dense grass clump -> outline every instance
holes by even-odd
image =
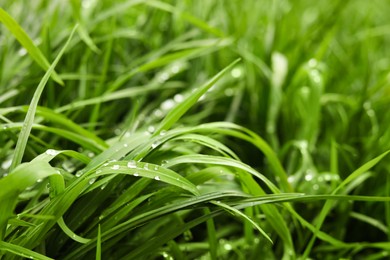
[[[382,259],[390,256],[390,165],[389,161],[390,139],[388,105],[390,101],[390,26],[388,20],[390,5],[385,1],[286,1],[218,1],[56,0],[0,1],[0,259],[330,259]]]

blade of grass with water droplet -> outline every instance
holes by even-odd
[[[241,59],[237,59],[222,70],[202,86],[197,89],[188,97],[182,102],[177,105],[170,111],[157,128],[153,136],[159,135],[162,130],[169,130],[172,126],[175,123],[197,102],[199,98],[209,90],[223,75],[238,63]]]
[[[148,163],[137,162],[137,168],[130,168],[127,166],[128,162],[126,161],[120,161],[116,162],[113,162],[99,169],[100,171],[98,176],[103,175],[117,173],[132,175],[137,174],[140,176],[149,178],[169,184],[186,190],[194,194],[199,194],[199,192],[194,184],[190,182],[185,178],[173,171],[164,167]],[[91,176],[92,178],[97,176]]]
[[[20,165],[16,168],[7,176],[1,179],[0,180],[0,213],[0,239],[3,239],[8,219],[12,215],[18,199],[18,195],[24,190],[28,187],[34,184],[37,180],[42,179],[54,174],[58,174],[47,162],[39,161],[33,161],[35,162],[25,163]]]
[[[36,90],[32,99],[23,124],[16,146],[14,153],[14,155],[10,169],[14,169],[18,165],[21,163],[22,159],[32,127],[34,120],[37,107],[40,98],[44,88],[50,76],[53,72],[55,67],[64,53],[70,42],[77,27],[77,25],[73,30],[64,46],[54,61],[50,66],[41,80]]]
[[[27,258],[41,260],[54,260],[54,259],[38,253],[20,246],[14,244],[8,243],[4,241],[0,241],[0,251],[7,251],[16,255],[20,256],[24,258]]]
[[[338,186],[331,194],[335,194],[349,183],[368,171],[370,169],[380,162],[384,157],[390,153],[390,149],[371,160],[361,166],[353,172],[340,184]],[[313,235],[309,243],[304,252],[303,257],[308,257],[311,251],[317,236],[317,234],[330,211],[331,207],[332,209],[333,202],[328,200],[329,201],[326,201],[320,213],[319,213],[317,222],[315,226],[316,230]]]

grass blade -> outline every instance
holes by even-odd
[[[10,169],[11,170],[21,163],[22,159],[32,127],[34,120],[37,107],[40,97],[47,82],[50,76],[53,72],[55,67],[64,53],[69,44],[72,37],[77,27],[77,25],[73,30],[70,36],[62,49],[52,64],[48,69],[39,84],[35,92],[26,115],[26,117],[19,136],[14,153],[14,155]]]
[[[50,66],[49,62],[47,60],[39,48],[35,45],[31,39],[23,29],[5,10],[0,7],[0,22],[2,22],[20,43],[27,51],[36,62],[45,70],[49,70]],[[61,79],[58,75],[53,68],[51,74],[54,80],[61,85],[65,85]]]
[[[50,166],[47,162],[39,161],[35,161],[29,163],[21,164],[8,175],[0,180],[0,213],[1,211],[0,220],[0,240],[4,238],[5,231],[9,217],[13,214],[13,211],[17,202],[19,193],[20,193],[28,187],[34,184],[37,180],[45,178],[51,175],[58,174],[56,170]]]
[[[159,135],[161,131],[170,129],[169,128],[176,122],[197,102],[199,98],[209,90],[223,75],[237,64],[241,59],[237,59],[217,74],[202,86],[196,90],[186,99],[181,103],[180,103],[170,111],[157,128],[153,136]]]
[[[53,258],[50,258],[38,253],[20,246],[9,243],[2,241],[0,241],[0,251],[7,251],[24,258],[42,260],[53,260]]]

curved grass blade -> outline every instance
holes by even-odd
[[[161,181],[166,183],[186,190],[194,194],[199,195],[199,191],[197,190],[196,186],[180,175],[173,171],[160,166],[148,163],[137,162],[133,161],[120,161],[108,163],[97,171],[96,176],[92,174],[91,178],[95,178],[98,176],[109,174],[117,173],[132,175],[136,177],[144,177],[153,179],[157,181]]]
[[[234,215],[237,215],[250,223],[272,244],[273,244],[273,242],[272,240],[267,234],[259,225],[246,215],[237,209],[219,201],[214,201],[216,202],[212,202],[213,204],[223,208],[224,209],[230,212]]]
[[[43,69],[48,71],[50,67],[49,63],[43,54],[37,46],[33,42],[27,34],[23,29],[5,10],[0,7],[0,22],[2,22],[20,43],[27,51],[31,56]],[[50,76],[52,76],[55,81],[61,85],[64,85],[64,83],[59,76],[54,70],[53,68]]]
[[[84,244],[85,244],[91,241],[91,239],[84,238],[76,234],[67,226],[62,217],[57,221],[57,223],[65,234],[66,234],[72,239],[77,242]]]
[[[24,258],[40,260],[55,260],[38,253],[20,246],[2,241],[0,241],[0,251],[7,251]]]
[[[25,163],[20,165],[16,168],[7,176],[1,179],[0,180],[0,213],[0,239],[3,239],[8,219],[12,216],[15,207],[18,199],[18,195],[28,187],[34,184],[37,180],[45,178],[51,175],[58,174],[58,172],[46,162],[40,161],[33,161],[35,162]]]
[[[15,148],[14,155],[10,169],[11,170],[21,163],[22,159],[32,127],[35,116],[36,111],[39,100],[45,86],[50,76],[53,72],[55,67],[64,53],[70,42],[77,27],[77,25],[71,33],[70,36],[58,55],[46,72],[44,76],[41,80],[35,92],[26,115],[25,121],[24,122]]]

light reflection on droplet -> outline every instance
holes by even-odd
[[[242,74],[242,70],[239,68],[234,68],[231,72],[232,77],[235,78],[240,78]]]
[[[160,106],[162,110],[168,110],[172,109],[175,105],[176,104],[174,100],[170,99],[165,100]]]
[[[155,129],[155,127],[153,126],[149,126],[148,128],[148,132],[152,134],[154,133]]]
[[[153,143],[152,142],[151,148],[154,149],[161,144],[159,143],[161,142],[157,141]]]
[[[311,181],[313,178],[313,174],[309,173],[305,175],[305,180],[307,181]]]
[[[128,162],[127,165],[128,168],[137,168],[136,162],[132,160]]]
[[[174,97],[174,101],[178,103],[182,102],[184,99],[184,98],[182,94],[176,94]]]
[[[53,156],[56,156],[59,152],[53,149],[48,149],[46,152],[46,154]]]

